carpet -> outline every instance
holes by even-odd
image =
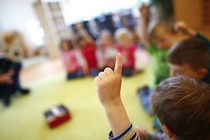
[[[13,98],[11,107],[6,108],[0,105],[0,140],[106,140],[110,129],[109,125],[102,107],[98,100],[94,83],[91,77],[69,81],[65,81],[65,74],[62,72],[49,77],[43,77],[36,81],[26,82],[24,86],[30,87],[32,90],[31,94],[27,96],[22,96],[18,95]],[[151,130],[152,118],[145,113],[140,105],[136,91],[138,87],[148,84],[151,79],[149,67],[145,72],[141,73],[136,76],[129,78],[123,78],[122,91],[122,98],[130,119],[135,124],[140,124],[149,130]],[[53,106],[54,105],[63,104],[69,109],[72,114],[73,119],[65,123],[52,130],[48,128],[43,115],[44,111]]]

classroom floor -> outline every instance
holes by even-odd
[[[64,72],[60,60],[42,60],[41,62],[31,65],[24,69],[21,78],[25,87],[30,87],[32,91],[30,95],[24,96],[17,95],[13,99],[12,105],[10,107],[6,108],[0,105],[0,140],[107,140],[107,135],[110,130],[105,114],[98,100],[93,79],[92,77],[70,81],[66,81]],[[131,78],[124,78],[122,88],[122,97],[131,121],[135,124],[140,124],[149,130],[152,130],[151,125],[152,120],[141,108],[136,91],[138,87],[148,84],[150,80],[150,67],[144,72]],[[52,130],[46,125],[43,112],[49,108],[58,104],[63,104],[71,111],[73,118],[68,122]]]

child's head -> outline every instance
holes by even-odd
[[[180,77],[174,77],[164,81],[160,83],[156,89],[152,98],[152,107],[154,112],[157,116],[161,124],[164,131],[168,134],[169,138],[174,138],[174,140],[210,140],[210,86],[202,81],[188,78]]]
[[[4,43],[7,45],[12,45],[13,44],[15,39],[15,35],[10,33],[5,33],[3,37]]]
[[[207,65],[208,67],[209,58],[208,47],[205,43],[198,39],[194,38],[191,38],[184,40],[174,45],[170,50],[168,55],[168,59],[170,68],[170,75],[173,76],[182,76],[190,78],[195,78],[199,79],[205,76],[208,72]]]
[[[172,28],[168,25],[164,23],[160,22],[153,22],[149,25],[148,29],[148,33],[151,39],[156,43],[158,48],[163,50],[166,49],[170,48],[173,45],[174,41],[174,33]]]
[[[60,49],[63,51],[67,51],[73,49],[73,44],[71,40],[69,39],[62,39],[60,43]]]
[[[113,40],[111,32],[107,30],[102,30],[100,36],[100,37],[102,41],[105,46],[109,46],[113,45]]]
[[[118,29],[115,33],[115,37],[118,43],[123,46],[126,47],[127,47],[131,44],[131,40],[132,36],[130,32],[130,31],[125,28],[122,28]]]
[[[82,35],[78,35],[76,38],[76,42],[78,46],[83,47],[85,46],[87,42],[84,36]]]

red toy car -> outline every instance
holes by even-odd
[[[66,107],[62,105],[58,105],[60,106],[56,106],[50,109],[44,113],[46,121],[47,121],[49,127],[52,128],[53,128],[71,119],[71,115]]]

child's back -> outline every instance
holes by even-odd
[[[83,48],[82,46],[81,51],[83,55],[87,62],[88,66],[88,67],[90,70],[93,69],[97,69],[97,65],[96,54],[96,47],[94,43],[87,43]]]
[[[117,48],[118,52],[120,52],[122,54],[123,64],[122,62],[123,68],[123,75],[126,76],[130,76],[134,74],[135,70],[135,52],[137,48],[136,44],[135,46],[131,39],[131,35],[129,31],[128,30],[124,28],[121,28],[119,29],[115,32],[115,36],[118,42]]]
[[[117,46],[117,50],[122,54],[123,60],[123,68],[134,68],[135,64],[135,59],[134,54],[137,47],[135,47],[137,46],[132,44],[127,47],[121,46],[122,45]]]

